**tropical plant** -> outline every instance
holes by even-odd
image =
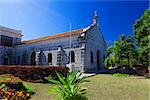
[[[137,62],[138,60],[137,59],[138,55],[137,57],[137,52],[135,44],[134,40],[135,41],[131,36],[127,36],[129,37],[126,37],[124,41],[124,45],[122,51],[122,61],[123,65],[127,65],[127,67],[132,67],[133,65],[139,63]]]
[[[115,66],[115,62],[118,60],[114,57],[116,56],[111,56],[113,57],[108,57],[105,59],[105,63],[107,67],[114,67]]]
[[[66,100],[87,100],[87,99],[86,95],[85,97],[86,89],[82,89],[80,83],[85,81],[84,78],[83,76],[82,78],[82,73],[76,72],[72,71],[74,72],[68,72],[66,77],[64,77],[60,74],[56,72],[58,79],[59,80],[54,80],[49,77],[46,79],[50,82],[55,84],[55,85],[51,91],[50,92],[52,95],[53,93],[56,94],[56,93],[60,96],[58,96],[59,98],[57,99]]]
[[[137,53],[134,43],[134,39],[131,37],[130,36],[126,37],[125,36],[123,33],[120,37],[120,40],[114,42],[114,46],[113,46],[108,49],[108,54],[106,59],[105,60],[105,65],[108,67],[123,67],[125,66],[130,67],[137,62],[137,56],[136,58]]]
[[[138,59],[139,63],[145,65],[143,66],[147,66],[149,65],[149,61],[150,53],[149,54],[150,48],[150,42],[149,44],[150,40],[150,8],[146,9],[148,10],[145,10],[144,14],[140,17],[140,20],[139,18],[133,26],[134,28],[134,37],[136,40],[136,44],[138,47],[138,55],[139,53],[138,57],[139,55]]]

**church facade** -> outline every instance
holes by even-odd
[[[0,26],[0,65],[22,65],[43,66],[56,66],[69,67],[71,71],[72,70],[76,70],[84,72],[93,71],[99,71],[104,70],[104,60],[106,56],[106,44],[99,26],[97,14],[95,14],[93,19],[93,23],[89,26],[88,27],[77,30],[73,30],[69,32],[66,32],[58,34],[52,36],[48,36],[36,39],[24,41],[21,40],[22,36],[21,31],[16,30],[5,27]]]

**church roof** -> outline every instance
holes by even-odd
[[[70,32],[63,32],[65,33],[56,34],[51,36],[47,36],[35,39],[24,41],[21,43],[28,44],[39,42],[48,40],[53,39],[64,37],[66,37],[70,36]],[[83,29],[78,29],[80,30],[75,30],[71,31],[71,35],[81,34],[82,33],[86,31]]]

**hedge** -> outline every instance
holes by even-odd
[[[66,67],[59,67],[61,66],[54,67],[38,66],[0,66],[0,74],[12,74],[13,76],[18,77],[24,81],[35,82],[46,82],[48,81],[44,78],[49,76],[53,79],[56,79],[56,71],[60,73],[64,76],[66,75],[69,69]]]
[[[148,69],[149,68],[142,65],[133,65],[133,67],[131,68],[125,67],[127,66],[115,68],[109,69],[109,73],[113,74],[114,73],[121,73],[130,74],[142,76],[146,75],[146,73],[149,73]]]

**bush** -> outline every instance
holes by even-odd
[[[116,73],[114,73],[113,76],[122,77],[128,77],[130,75],[128,74]]]
[[[137,75],[142,76],[146,75],[146,73],[150,72],[148,71],[148,67],[146,67],[142,65],[134,65],[134,67],[133,67],[135,70]]]
[[[25,81],[34,82],[49,82],[44,78],[47,77],[51,77],[53,79],[57,79],[55,71],[59,72],[60,73],[64,76],[66,75],[69,69],[66,67],[52,67],[38,66],[34,67],[36,66],[32,67],[34,66],[0,66],[0,74],[11,74],[15,76],[15,77],[19,77],[21,79]]]
[[[70,72],[66,74],[68,75],[65,77],[64,78],[61,74],[57,73],[56,72],[58,79],[58,81],[52,79],[48,77],[49,78],[47,78],[50,83],[54,83],[56,85],[51,89],[50,93],[55,93],[53,94],[57,93],[58,94],[57,98],[63,100],[87,100],[89,99],[85,96],[86,90],[87,89],[83,89],[80,85],[80,83],[85,82],[84,77],[80,77],[82,76],[82,73],[76,72],[72,71],[74,72]]]
[[[113,74],[114,73],[121,73],[125,74],[136,75],[136,70],[132,68],[128,68],[124,67],[122,68],[118,67],[120,68],[115,68],[109,69],[109,73]]]

